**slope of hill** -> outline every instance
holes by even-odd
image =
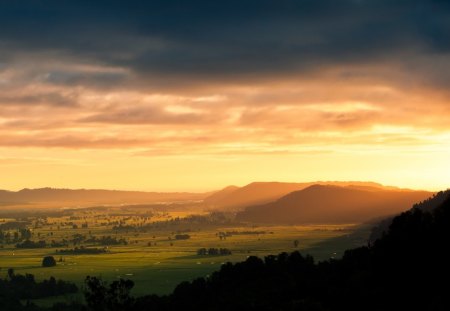
[[[418,203],[413,205],[413,208],[421,209],[423,211],[431,211],[441,206],[450,196],[450,189],[449,189],[445,191],[441,191],[430,197]]]
[[[204,202],[212,207],[218,208],[237,209],[251,205],[264,204],[276,200],[289,193],[307,188],[307,187],[318,184],[323,185],[352,186],[368,190],[385,189],[387,188],[392,189],[392,187],[386,187],[377,183],[371,182],[359,182],[319,181],[317,182],[296,183],[274,182],[254,182],[242,187],[231,186],[215,193],[209,197],[205,198]]]
[[[222,201],[226,200],[228,196],[234,192],[239,189],[239,187],[232,185],[224,188],[220,190],[215,192],[209,196],[204,199],[205,200],[203,201],[209,205],[214,205],[221,204]]]
[[[326,185],[314,185],[305,189],[293,192],[273,202],[266,204],[247,207],[244,211],[237,213],[237,220],[261,223],[287,224],[324,223],[345,223],[362,222],[367,220],[385,215],[392,215],[407,210],[416,202],[421,201],[431,196],[432,193],[424,191],[389,190],[372,187],[349,186],[345,187]]]
[[[432,211],[442,205],[450,196],[450,189],[445,191],[441,191],[432,196],[420,202],[413,205],[413,209],[419,209],[423,211]],[[369,243],[374,243],[377,239],[381,238],[384,234],[388,232],[389,227],[392,223],[394,217],[388,217],[378,222],[372,230],[369,239]]]
[[[4,205],[44,203],[51,205],[58,204],[78,204],[82,205],[89,204],[122,204],[149,203],[175,201],[179,201],[202,200],[211,193],[192,193],[174,192],[170,193],[156,192],[126,191],[111,190],[67,189],[43,188],[37,189],[23,189],[17,192],[11,191],[0,190],[0,202]]]
[[[293,191],[305,188],[309,184],[299,183],[264,182],[254,182],[240,188],[230,189],[228,187],[218,193],[212,195],[204,200],[205,203],[214,207],[225,208],[238,208],[253,204],[259,204],[269,202]]]

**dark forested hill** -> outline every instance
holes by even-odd
[[[289,224],[320,223],[341,223],[362,222],[373,218],[400,213],[410,208],[415,203],[430,197],[432,193],[424,191],[395,190],[371,187],[351,186],[314,185],[305,189],[293,192],[273,202],[267,204],[248,207],[237,215],[237,219],[256,223]]]
[[[413,205],[413,208],[422,210],[423,211],[431,211],[438,207],[442,205],[445,200],[450,197],[450,189],[445,191],[441,191],[432,196],[420,202]],[[388,231],[389,227],[393,221],[394,217],[387,217],[379,222],[372,230],[369,239],[370,243],[372,243],[379,238]]]
[[[444,201],[448,199],[450,195],[450,190],[445,190],[447,191],[441,191],[430,197],[416,204],[414,204],[413,208],[421,209],[423,211],[431,211],[442,205]]]

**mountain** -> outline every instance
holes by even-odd
[[[213,207],[222,208],[238,208],[254,204],[259,204],[269,202],[278,198],[286,194],[304,188],[308,184],[300,183],[265,182],[254,182],[240,188],[236,187],[228,187],[208,197],[204,201],[205,203]]]
[[[386,187],[377,183],[369,182],[343,182],[331,181],[325,182],[320,181],[316,182],[296,183],[272,182],[254,182],[242,187],[231,186],[223,189],[204,199],[204,202],[214,208],[238,209],[252,205],[264,204],[276,200],[289,193],[304,189],[315,184],[324,185],[351,186],[371,189],[393,189],[393,187]]]
[[[239,189],[239,187],[232,185],[224,188],[220,190],[215,192],[211,195],[205,198],[203,201],[209,205],[215,205],[220,204],[225,200],[226,200],[229,195]]]
[[[27,189],[27,188],[16,192],[12,191],[0,190],[0,205],[35,204],[39,204],[44,203],[52,206],[64,204],[77,204],[81,205],[98,204],[126,204],[149,203],[164,202],[183,201],[202,200],[211,193],[196,193],[170,192],[166,193],[162,192],[123,191],[115,190],[101,190],[79,189],[74,190],[70,189],[41,188],[37,189]]]
[[[259,223],[286,224],[325,223],[353,223],[366,221],[372,218],[399,213],[408,209],[415,203],[430,197],[432,193],[424,191],[393,190],[374,187],[319,185],[314,185],[302,190],[290,193],[275,201],[267,204],[250,206],[237,214],[237,220]]]
[[[450,189],[445,191],[441,191],[426,199],[420,202],[413,205],[413,209],[418,209],[423,211],[427,211],[429,212],[434,210],[443,204],[446,200],[450,198]],[[372,229],[369,239],[369,243],[373,243],[378,239],[388,232],[389,227],[392,223],[394,217],[387,217],[378,222]]]

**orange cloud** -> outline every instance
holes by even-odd
[[[306,77],[303,73],[230,80],[221,83],[204,81],[200,87],[152,88],[150,79],[145,87],[143,81],[133,84],[135,77],[124,69],[98,66],[84,66],[73,63],[62,67],[67,73],[58,72],[60,78],[68,83],[57,83],[52,80],[54,65],[33,67],[29,75],[16,64],[0,74],[0,155],[0,166],[10,177],[1,186],[5,188],[24,186],[82,186],[145,189],[201,189],[256,180],[372,179],[386,183],[412,187],[445,187],[450,180],[438,173],[438,167],[446,167],[446,156],[450,156],[449,91],[422,81],[421,77],[408,77],[409,72],[388,64],[320,67]],[[85,81],[111,78],[121,76],[116,89],[96,83],[91,87]],[[418,180],[406,172],[415,171],[429,177],[429,169],[438,177]],[[29,178],[31,174],[41,174],[42,179]],[[149,173],[144,178],[139,166]],[[380,169],[378,160],[388,165]],[[163,180],[153,176],[165,175]]]

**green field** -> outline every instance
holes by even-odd
[[[184,240],[174,240],[175,232],[170,230],[150,230],[146,232],[113,232],[110,223],[118,219],[127,219],[128,223],[136,223],[141,220],[135,217],[123,216],[109,216],[107,225],[98,214],[89,214],[79,218],[80,225],[85,222],[89,224],[88,228],[74,228],[70,225],[64,225],[69,219],[49,218],[33,230],[33,240],[38,236],[40,240],[60,240],[77,234],[95,236],[104,236],[109,235],[126,239],[129,244],[109,246],[107,253],[101,254],[77,255],[56,253],[56,248],[18,249],[12,244],[5,244],[0,250],[0,274],[5,278],[8,268],[14,268],[15,272],[20,274],[31,273],[39,280],[53,276],[59,279],[71,281],[81,286],[86,275],[99,276],[108,281],[123,278],[131,279],[136,283],[132,294],[141,295],[152,293],[165,294],[171,292],[178,283],[201,276],[205,276],[220,268],[222,264],[229,261],[234,262],[245,260],[249,255],[262,256],[297,250],[311,254],[319,260],[342,256],[343,250],[364,244],[369,232],[369,226],[343,225],[281,226],[250,226],[212,227],[203,229],[193,224],[189,230],[190,239]],[[202,248],[226,248],[232,250],[232,255],[222,256],[197,255],[197,249]],[[42,257],[52,254],[57,261],[62,256],[62,262],[58,262],[56,267],[45,268],[41,267]],[[220,239],[216,234],[221,231],[250,232],[254,231],[265,232],[258,234],[239,234]],[[294,239],[299,241],[298,247],[294,247]]]

